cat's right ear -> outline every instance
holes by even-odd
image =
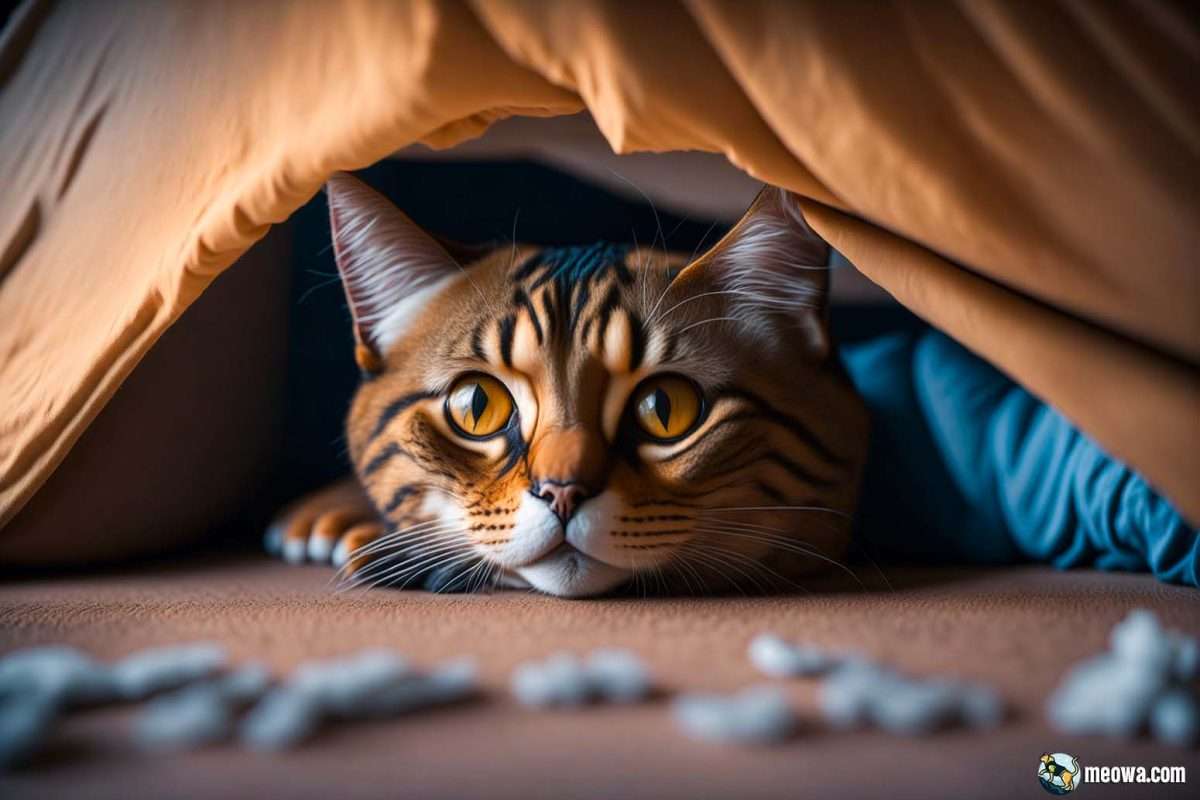
[[[338,172],[332,175],[326,184],[334,254],[352,316],[356,341],[356,361],[365,372],[376,373],[382,370],[385,353],[404,333],[416,312],[448,283],[462,274],[460,267],[443,246],[413,222],[389,201],[352,175]]]

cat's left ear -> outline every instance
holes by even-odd
[[[374,373],[382,370],[386,352],[404,332],[412,318],[443,287],[461,274],[461,268],[447,250],[384,197],[348,173],[334,173],[326,184],[334,253],[353,320],[356,339],[356,360],[364,371]]]
[[[703,273],[728,296],[732,314],[749,334],[766,340],[772,344],[780,342],[782,331],[788,342],[796,341],[791,334],[798,333],[800,342],[806,351],[823,359],[830,349],[827,315],[830,276],[828,266],[830,247],[807,225],[795,196],[783,189],[767,185],[758,195],[740,221],[704,255],[684,270],[677,280],[694,271]]]

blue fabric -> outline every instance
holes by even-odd
[[[864,483],[858,534],[868,549],[889,557],[967,563],[1012,563],[1026,558],[1060,567],[1091,566],[1109,570],[1150,571],[1163,581],[1200,586],[1200,530],[1190,525],[1137,474],[1112,457],[1055,411],[944,335],[932,332],[892,336],[844,349],[846,367],[873,412],[873,443]]]

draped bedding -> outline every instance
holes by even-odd
[[[476,0],[472,2],[105,2],[31,0],[14,12],[0,45],[0,524],[9,521],[41,486],[145,353],[211,282],[269,229],[312,197],[332,171],[361,168],[415,141],[449,148],[508,116],[555,116],[589,110],[614,152],[697,150],[719,153],[746,173],[800,194],[810,224],[870,278],[909,308],[1018,381],[1143,475],[1194,522],[1200,517],[1200,115],[1194,88],[1200,61],[1200,32],[1181,4],[1154,2],[769,3]]]

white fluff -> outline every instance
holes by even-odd
[[[1166,744],[1182,747],[1193,747],[1200,739],[1200,708],[1195,697],[1184,690],[1175,690],[1158,697],[1150,715],[1150,731],[1157,740]]]
[[[1178,632],[1169,632],[1172,642],[1172,676],[1176,681],[1185,682],[1190,682],[1200,677],[1200,640],[1195,639]]]
[[[585,662],[567,653],[555,654],[542,661],[524,662],[514,670],[511,680],[511,688],[518,702],[531,707],[572,707],[595,701],[618,703],[633,703],[644,699],[652,692],[652,681],[649,671],[635,655],[629,651],[601,649],[593,652]]]
[[[236,715],[240,708],[260,697],[270,685],[271,675],[262,665],[249,665],[214,679],[177,690],[152,700],[134,723],[134,740],[139,747],[146,750],[168,750],[195,747],[226,740],[232,735]]]
[[[942,681],[909,681],[896,677],[886,685],[886,691],[879,691],[872,697],[869,707],[872,721],[881,729],[898,735],[919,735],[929,733],[961,720],[961,695],[955,685]]]
[[[412,675],[381,692],[372,702],[370,714],[377,716],[391,716],[460,702],[474,696],[478,691],[478,668],[472,660],[463,659],[446,663],[426,674]]]
[[[1176,642],[1161,626],[1156,616],[1148,610],[1136,609],[1114,627],[1110,635],[1110,648],[1116,658],[1152,672],[1165,675],[1171,670]]]
[[[585,666],[588,680],[594,692],[607,702],[618,703],[636,703],[647,697],[652,692],[652,680],[649,671],[637,656],[630,651],[613,649],[602,649],[591,652]]]
[[[1048,700],[1047,708],[1050,719],[1058,729],[1069,733],[1082,734],[1098,733],[1110,736],[1135,736],[1144,724],[1156,698],[1168,687],[1161,671],[1147,668],[1135,661],[1125,660],[1105,654],[1075,665]]]
[[[279,750],[293,747],[314,735],[325,721],[388,717],[423,709],[458,702],[478,692],[477,670],[473,662],[462,660],[450,662],[425,673],[414,672],[402,657],[388,650],[368,650],[346,658],[300,665],[283,685],[269,693],[247,716],[240,727],[240,737],[248,747],[263,750]]]
[[[231,708],[203,691],[183,690],[176,696],[161,698],[153,702],[135,721],[133,735],[135,744],[141,749],[151,751],[191,748],[221,741],[228,738],[233,727],[234,715]]]
[[[33,693],[44,694],[63,706],[108,702],[115,699],[116,691],[109,668],[76,649],[66,646],[45,646],[16,651],[0,659],[0,697]]]
[[[122,699],[133,700],[143,699],[158,692],[176,688],[213,675],[220,671],[227,663],[227,654],[222,646],[212,643],[191,644],[161,647],[141,651],[115,663],[111,668],[111,674],[116,691]]]
[[[900,735],[922,735],[950,725],[962,724],[976,728],[990,728],[1000,723],[1004,713],[1003,701],[992,688],[945,678],[920,679],[907,677],[885,667],[856,658],[837,666],[822,683],[819,695],[819,705],[823,715],[832,726],[843,729],[869,725]]]
[[[288,682],[290,688],[310,695],[327,714],[348,717],[360,716],[367,712],[374,696],[392,686],[410,674],[410,667],[400,655],[384,650],[367,650],[345,659],[303,664],[296,668]]]
[[[313,696],[289,687],[281,687],[268,692],[249,712],[239,727],[239,737],[243,744],[252,749],[271,751],[287,749],[298,744],[315,734],[322,720],[322,710]]]
[[[779,678],[809,676],[823,674],[842,662],[842,658],[816,647],[790,643],[772,634],[761,634],[752,640],[748,649],[748,654],[751,661],[760,671],[769,676]]]
[[[1165,742],[1179,744],[1195,737],[1196,700],[1187,684],[1196,677],[1200,651],[1197,640],[1182,633],[1164,629],[1156,616],[1148,610],[1136,609],[1114,627],[1110,636],[1110,650],[1073,666],[1048,699],[1046,707],[1049,720],[1057,729],[1074,734],[1099,734],[1117,737],[1134,737],[1149,725],[1156,737]]]
[[[672,713],[676,722],[684,733],[694,738],[712,741],[751,744],[773,743],[791,736],[797,726],[798,718],[782,692],[774,687],[749,687],[732,695],[696,694],[679,696],[672,704]]]
[[[102,664],[75,648],[64,646],[37,647],[11,653],[0,660],[0,765],[12,764],[31,756],[51,732],[61,713],[79,706],[143,699],[154,693],[183,686],[216,673],[225,663],[225,652],[217,645],[200,644],[155,648],[137,653],[112,665]],[[168,715],[170,724],[199,730],[203,716],[212,714],[194,702],[149,724],[162,734],[163,740],[181,734],[163,727]],[[159,733],[151,732],[144,735],[154,738]],[[205,724],[211,727],[214,723],[209,719]]]

